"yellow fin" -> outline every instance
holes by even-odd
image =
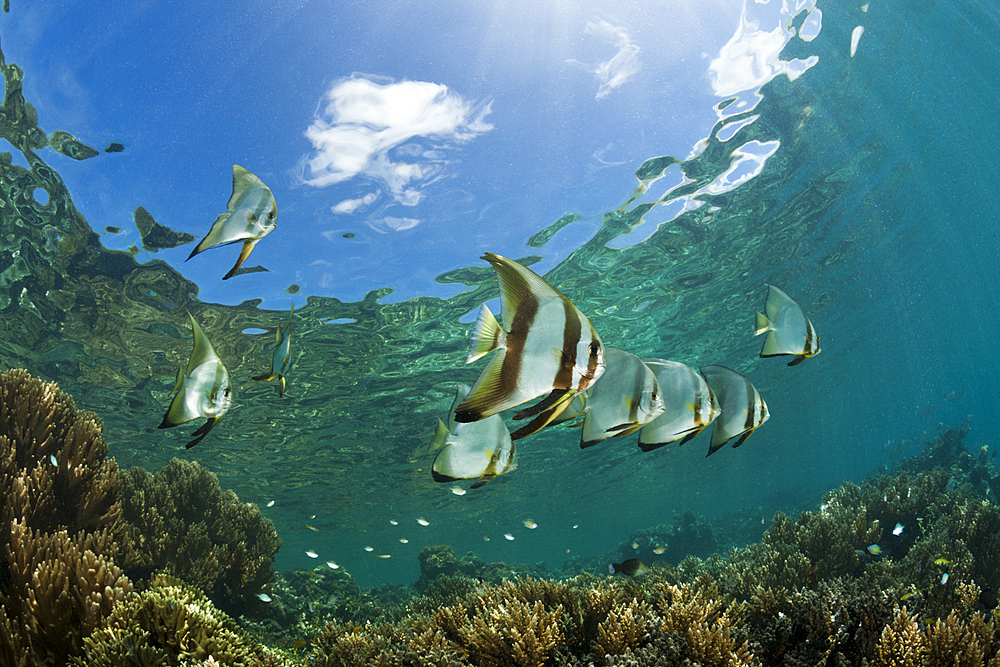
[[[504,334],[497,321],[487,306],[483,304],[473,328],[466,364],[470,363],[502,346]]]
[[[756,314],[755,329],[754,335],[757,336],[770,330],[772,323],[764,314],[758,311]]]
[[[438,419],[438,425],[432,442],[428,451],[432,452],[442,448],[445,444],[447,437],[450,433],[447,427],[442,420]]]

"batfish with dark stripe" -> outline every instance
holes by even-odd
[[[817,355],[821,351],[819,338],[811,322],[799,305],[780,289],[772,285],[768,285],[768,293],[765,300],[765,313],[756,312],[755,336],[767,332],[760,356],[765,357],[788,355],[798,355],[787,365],[795,366],[807,358]]]
[[[482,258],[494,266],[500,287],[503,328],[484,303],[473,330],[467,363],[497,350],[463,402],[456,409],[455,420],[461,423],[477,421],[539,397],[546,397],[537,404],[516,414],[515,419],[533,418],[530,423],[510,435],[515,440],[540,429],[559,416],[574,398],[598,380],[604,371],[604,350],[600,337],[590,322],[569,299],[536,274],[513,260],[487,252]]]
[[[659,384],[652,370],[635,355],[616,348],[607,347],[605,351],[606,368],[601,380],[588,389],[584,405],[585,416],[580,444],[581,448],[589,447],[610,437],[631,435],[664,412],[664,406]]]
[[[761,395],[746,377],[737,372],[722,366],[713,365],[701,367],[700,371],[714,394],[720,406],[721,414],[716,418],[711,443],[707,456],[712,454],[733,438],[739,436],[733,447],[738,447],[760,426],[769,418],[768,409]]]
[[[455,408],[467,395],[470,389],[469,385],[459,384],[447,423],[440,420],[430,450],[438,452],[432,464],[433,479],[438,482],[447,482],[462,479],[478,478],[471,488],[480,488],[495,477],[517,469],[516,451],[509,432],[502,418],[497,414],[473,423],[459,423],[454,420]]]
[[[656,376],[665,408],[663,413],[639,431],[639,446],[645,453],[680,439],[681,445],[693,438],[716,419],[719,413],[719,407],[715,396],[703,377],[692,368],[683,363],[662,359],[643,359],[645,363]]]

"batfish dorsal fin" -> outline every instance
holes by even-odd
[[[237,201],[247,192],[251,189],[257,187],[266,188],[262,181],[256,176],[241,166],[233,164],[233,192],[227,204],[227,211],[233,210]]]

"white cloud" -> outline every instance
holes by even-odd
[[[404,231],[415,227],[423,221],[418,219],[391,217],[388,216],[380,219],[370,219],[365,221],[373,230],[384,234],[393,231]]]
[[[376,191],[368,194],[360,198],[343,200],[331,208],[332,212],[339,214],[343,214],[352,213],[360,207],[372,204],[377,198],[381,191]]]
[[[615,26],[604,20],[597,22],[588,22],[585,27],[585,32],[590,35],[598,36],[612,43],[618,48],[618,52],[609,60],[603,62],[592,68],[586,65],[597,77],[600,85],[595,97],[601,99],[609,95],[611,91],[621,86],[640,69],[641,65],[639,59],[640,48],[633,43],[630,36],[623,28]],[[578,61],[569,60],[573,64],[584,65]]]
[[[475,106],[441,84],[415,81],[380,83],[356,75],[336,82],[327,93],[315,118],[305,133],[316,151],[301,160],[298,171],[301,182],[318,187],[339,183],[360,175],[379,181],[398,202],[411,206],[417,204],[423,196],[419,188],[436,179],[448,162],[441,149],[451,143],[465,142],[493,128],[483,120],[491,110],[491,104]],[[345,200],[334,207],[334,212],[349,213],[359,206],[372,203],[367,196],[359,200]],[[432,139],[437,145],[426,148],[414,139]]]

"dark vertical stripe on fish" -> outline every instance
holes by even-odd
[[[576,364],[576,353],[582,330],[579,314],[575,307],[569,300],[564,298],[562,302],[564,306],[564,329],[561,364],[553,381],[553,388],[572,389],[573,369]]]
[[[515,272],[511,272],[516,278],[519,283],[517,292],[525,295],[516,308],[507,337],[505,357],[500,372],[503,399],[508,398],[519,385],[523,362],[523,352],[525,343],[536,316],[538,308],[538,301],[531,292],[528,284]],[[504,304],[505,309],[510,304]]]
[[[747,412],[744,427],[745,430],[749,430],[755,428],[756,416],[756,410],[755,391],[753,386],[749,381],[744,378],[745,385],[747,396]]]

